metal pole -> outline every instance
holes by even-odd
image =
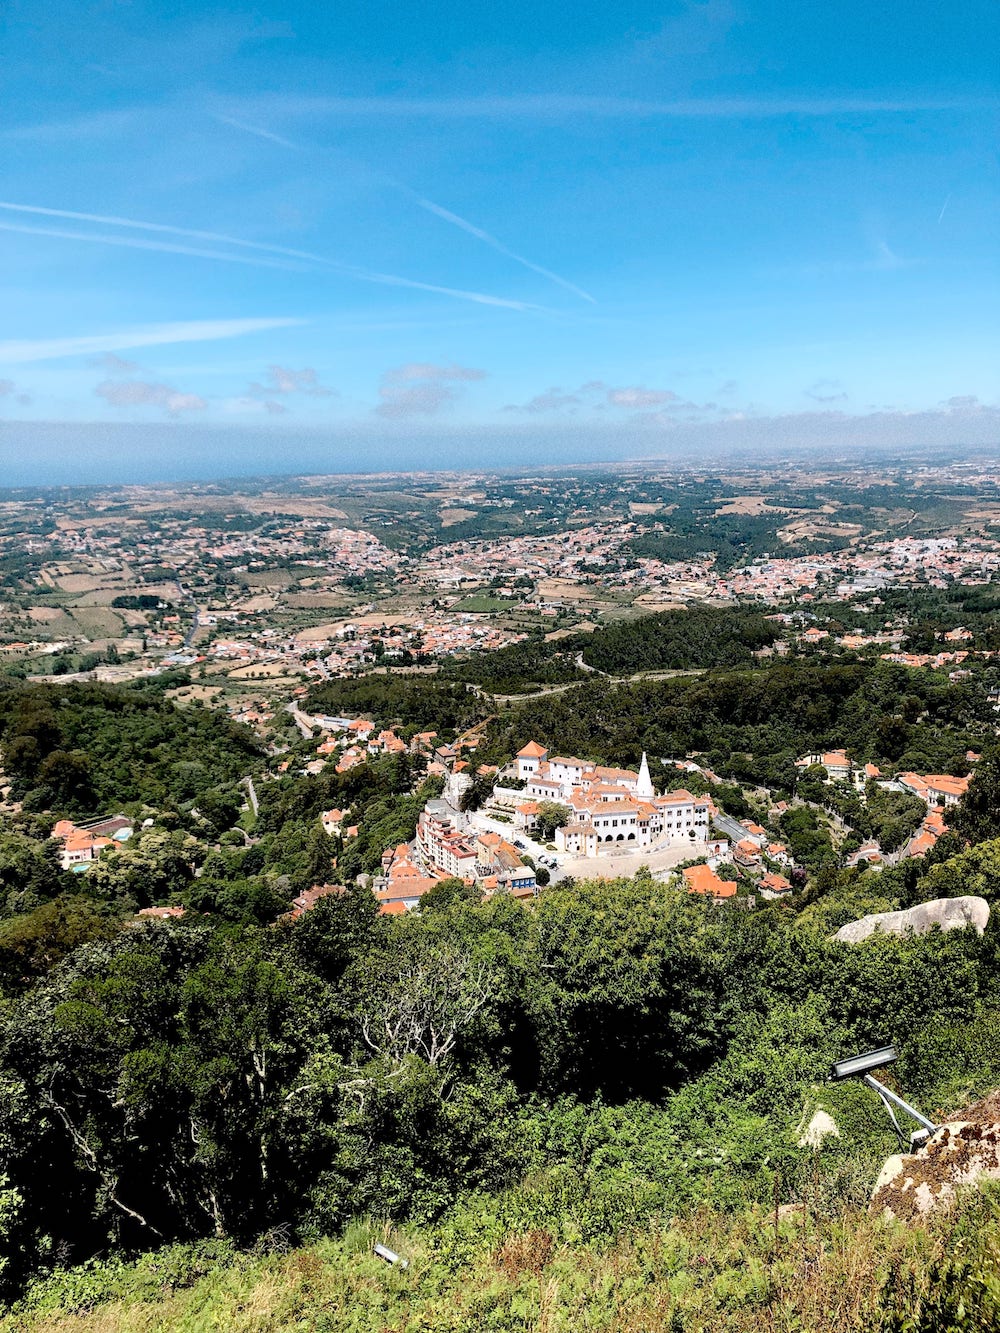
[[[863,1082],[878,1093],[882,1099],[890,1101],[910,1116],[932,1134],[939,1127],[896,1094],[886,1087],[871,1075],[866,1073],[863,1078]]]

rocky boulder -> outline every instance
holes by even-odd
[[[949,1205],[954,1199],[957,1188],[979,1180],[1000,1178],[1000,1122],[957,1121],[945,1124],[937,1130],[917,1152],[907,1155],[894,1155],[887,1160],[876,1183],[872,1198],[872,1209],[902,1220],[918,1218],[936,1208]]]
[[[942,931],[973,925],[979,934],[983,933],[989,919],[990,907],[984,898],[972,896],[936,900],[920,904],[907,910],[869,915],[857,921],[846,924],[837,931],[833,938],[838,941],[853,944],[859,943],[878,931],[900,935],[907,933],[923,934],[938,926]]]

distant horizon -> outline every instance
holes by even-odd
[[[728,464],[745,466],[777,459],[815,461],[834,451],[865,451],[868,458],[916,459],[928,451],[954,458],[1000,452],[1000,411],[976,405],[926,413],[882,413],[861,417],[828,411],[715,423],[685,423],[661,429],[581,426],[510,426],[377,429],[367,424],[276,428],[165,422],[135,423],[0,422],[0,488],[163,484],[306,475],[349,476],[383,473],[510,471],[639,463],[682,468]]]

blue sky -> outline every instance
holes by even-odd
[[[746,435],[786,442],[998,439],[999,10],[994,0],[798,3],[782,0],[557,5],[440,0],[433,8],[372,0],[223,9],[135,0],[55,5],[48,0],[5,0],[0,158],[0,315],[0,475],[23,479],[33,464],[79,476],[80,446],[97,451],[123,424],[157,425],[146,474],[185,467],[215,439],[248,472],[307,462],[301,440],[337,441],[340,462],[427,465],[446,438],[448,463],[571,456],[678,452]]]

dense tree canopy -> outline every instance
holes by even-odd
[[[249,730],[230,721],[222,711],[202,708],[177,709],[156,687],[114,687],[87,682],[61,685],[6,685],[0,697],[0,736],[6,772],[13,779],[15,792],[31,809],[50,809],[78,816],[133,802],[156,804],[189,802],[255,770],[261,763],[261,746]]]

